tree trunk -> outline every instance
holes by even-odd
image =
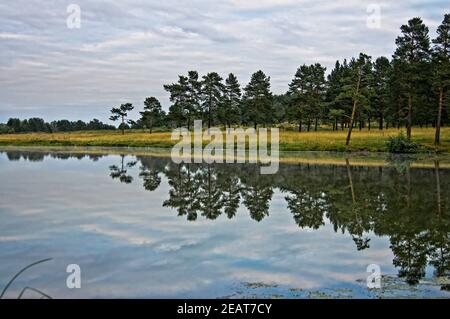
[[[121,126],[122,130],[122,135],[126,134],[125,133],[125,126],[124,121],[125,123],[124,118],[124,116],[122,116],[122,122]]]
[[[355,191],[353,185],[351,169],[351,168],[348,157],[347,159],[346,157],[346,164],[347,172],[349,183],[350,191],[351,189],[352,203],[355,204],[356,202],[356,198]]]
[[[440,183],[439,168],[439,161],[435,161],[435,174],[436,186],[437,200],[438,216],[440,217],[442,213],[441,191]]]
[[[412,120],[412,96],[410,93],[408,96],[408,108],[407,125],[407,139],[410,140],[411,138]]]
[[[314,131],[317,131],[318,127],[318,119],[316,116],[315,120],[315,124]]]
[[[410,165],[408,162],[406,170],[407,184],[407,207],[410,208],[411,206],[411,178],[410,169]]]
[[[384,125],[383,121],[384,123],[383,111],[381,111],[379,119],[379,130],[383,130],[383,123]]]
[[[357,96],[359,92],[359,90],[361,79],[361,70],[360,68],[358,76],[358,80],[356,88],[356,92],[354,97],[354,101],[352,111],[351,117],[346,140],[346,145],[348,146],[350,142],[351,136],[352,131],[356,113],[357,105]]]
[[[439,99],[438,114],[436,124],[435,143],[435,145],[439,145],[440,143],[440,130],[442,118],[443,97],[443,89],[444,88],[440,87],[439,92]]]
[[[211,109],[209,106],[208,111],[208,129],[212,128],[211,127]]]
[[[298,132],[301,132],[302,130],[302,121],[300,118],[299,123]]]

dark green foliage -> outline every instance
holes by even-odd
[[[25,128],[20,119],[16,118],[10,118],[7,122],[7,124],[6,125],[14,131],[12,132],[23,132]]]
[[[189,130],[194,119],[201,116],[201,83],[199,80],[198,72],[194,71],[189,71],[187,76],[180,75],[177,83],[175,83],[164,85],[164,89],[170,94],[170,100],[173,104],[170,106],[168,115],[166,121],[173,124],[178,127],[186,124]]]
[[[411,128],[415,121],[420,123],[426,121],[427,107],[427,97],[429,93],[430,67],[430,41],[428,33],[428,28],[419,17],[409,20],[407,25],[402,25],[401,30],[402,34],[396,39],[397,48],[393,56],[394,62],[394,66],[397,70],[398,79],[396,89],[407,99],[407,105],[402,107],[406,109],[407,138],[411,138]],[[416,120],[412,119],[415,112],[417,115]]]
[[[390,153],[401,153],[399,154],[416,153],[418,149],[418,148],[417,144],[408,139],[403,133],[401,133],[397,136],[393,137],[389,137],[387,142],[386,143],[387,148]]]
[[[158,99],[154,97],[147,97],[144,102],[144,111],[139,113],[142,115],[140,120],[143,126],[149,129],[150,133],[152,133],[152,130],[155,125],[162,125],[162,119],[164,118],[165,114]]]
[[[290,98],[287,94],[275,95],[274,93],[273,98],[273,103],[274,119],[276,123],[282,123],[290,121],[289,116],[289,98]]]
[[[182,126],[185,123],[190,124],[187,120],[190,116],[190,108],[188,102],[188,96],[187,92],[188,84],[188,78],[184,76],[179,76],[178,82],[170,84],[164,85],[164,89],[170,94],[170,100],[173,104],[169,107],[168,121],[174,123],[178,127]]]
[[[253,74],[250,81],[243,91],[245,91],[243,99],[242,111],[244,123],[253,124],[256,129],[258,124],[268,124],[273,122],[273,113],[272,94],[270,90],[270,77],[266,76],[263,71],[259,70]]]
[[[206,119],[208,123],[208,129],[212,126],[217,113],[217,111],[222,100],[222,93],[225,88],[222,82],[223,79],[215,72],[211,72],[204,76],[203,75],[203,80],[201,83],[202,105],[202,109]]]
[[[384,57],[380,57],[375,60],[372,80],[373,92],[370,103],[373,116],[378,119],[379,128],[381,131],[384,127],[385,120],[391,120],[388,114],[389,99],[390,97],[389,84],[392,71],[392,67],[390,62],[388,58]]]
[[[240,124],[241,102],[241,92],[240,85],[238,81],[236,76],[232,73],[230,73],[226,80],[223,89],[223,95],[222,100],[217,111],[217,117],[220,123],[224,125],[229,127],[233,124]]]
[[[120,165],[112,165],[109,167],[110,171],[110,177],[113,179],[117,179],[122,183],[129,184],[133,181],[133,177],[132,176],[128,174],[128,168],[130,168],[134,167],[137,163],[137,161],[130,161],[125,163],[125,159],[126,155],[121,155],[121,161]]]
[[[307,123],[307,130],[310,131],[311,123],[314,122],[314,128],[317,130],[319,118],[323,117],[324,107],[323,109],[323,104],[325,88],[325,68],[318,64],[310,65],[311,66],[303,65],[299,67],[292,81],[289,85],[289,90],[286,94],[290,97],[290,101],[288,111],[288,118],[299,125],[299,132],[302,128],[302,122]]]
[[[14,129],[5,124],[0,124],[0,134],[3,134],[14,133]]]
[[[130,103],[121,104],[121,106],[119,107],[113,107],[110,112],[111,112],[110,120],[113,121],[121,120],[121,124],[119,125],[119,129],[121,129],[123,134],[125,133],[125,129],[128,128],[127,123],[133,125],[135,121],[129,120],[126,123],[126,119],[128,116],[128,112],[133,110],[134,108],[132,104]]]
[[[86,125],[86,129],[89,130],[111,130],[115,129],[115,127],[111,125],[105,124],[98,120],[99,119],[94,119],[87,123]]]
[[[87,123],[80,120],[77,121],[61,120],[52,121],[51,123],[46,122],[42,119],[38,118],[33,118],[29,119],[21,120],[17,118],[10,118],[5,125],[10,133],[38,132],[44,132],[48,133],[53,132],[68,132],[73,131],[96,130],[113,130],[116,128],[111,125],[105,124],[97,119],[94,119]]]
[[[349,117],[348,130],[346,145],[349,145],[353,127],[357,120],[359,120],[361,130],[362,126],[362,121],[366,119],[365,115],[370,115],[371,110],[370,105],[370,97],[371,99],[373,89],[371,85],[372,79],[372,66],[371,57],[361,53],[357,59],[352,59],[349,64],[349,70],[343,79],[344,83],[343,90],[337,98],[351,98],[352,102],[352,110]]]
[[[346,101],[338,97],[342,90],[343,82],[343,78],[348,69],[348,65],[345,59],[342,64],[338,61],[336,61],[334,69],[330,73],[327,78],[327,89],[325,95],[325,104],[327,112],[325,119],[326,119],[332,122],[333,130],[337,130],[339,125],[343,131],[344,126],[348,119],[349,118],[345,115],[349,112],[351,103],[350,99]]]
[[[442,23],[438,28],[437,31],[438,36],[433,41],[434,45],[432,57],[433,72],[432,83],[433,91],[437,92],[437,103],[438,108],[436,118],[436,125],[435,144],[440,145],[440,128],[447,114],[444,105],[446,98],[448,101],[448,89],[450,86],[450,14],[446,14]]]

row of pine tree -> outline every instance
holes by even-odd
[[[401,33],[396,40],[396,49],[391,59],[384,57],[373,58],[363,53],[349,60],[338,61],[327,77],[325,68],[318,63],[311,65],[303,65],[298,68],[285,94],[273,95],[270,88],[270,77],[260,71],[254,72],[249,83],[242,90],[236,76],[231,73],[224,79],[215,71],[200,77],[197,71],[190,71],[185,75],[180,75],[176,83],[164,85],[164,89],[169,93],[171,104],[168,114],[163,111],[158,100],[152,96],[146,99],[141,119],[136,122],[129,122],[134,126],[151,128],[157,125],[181,126],[192,127],[194,119],[202,119],[207,126],[221,125],[228,127],[235,125],[257,126],[284,123],[294,124],[300,130],[317,130],[324,125],[335,130],[348,130],[348,140],[353,128],[380,129],[405,126],[409,139],[413,125],[436,127],[436,143],[439,143],[439,131],[441,125],[446,125],[450,121],[448,108],[450,77],[450,14],[446,14],[434,38],[430,40],[429,29],[420,18],[413,18],[405,25],[401,26]],[[113,108],[112,120],[122,120],[123,125],[127,124],[126,115],[134,107],[130,104],[125,104],[118,108]]]

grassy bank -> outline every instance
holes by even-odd
[[[90,131],[63,133],[43,133],[9,134],[0,135],[0,145],[6,146],[10,145],[23,146],[95,146],[118,147],[161,147],[166,148],[171,147],[178,141],[171,141],[171,132],[160,132],[152,133],[136,131],[127,131],[124,136],[118,131]],[[396,129],[383,130],[385,131],[374,130],[364,131],[354,130],[350,147],[345,145],[346,132],[340,131],[336,132],[328,131],[308,132],[280,131],[280,151],[336,151],[340,152],[349,151],[385,152],[387,137],[397,135],[400,131]],[[432,152],[437,151],[450,153],[450,128],[444,127],[441,134],[441,146],[437,148],[433,145],[434,137],[434,128],[413,128],[413,141],[417,143],[421,152]]]

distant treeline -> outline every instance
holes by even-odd
[[[0,133],[11,133],[34,132],[67,132],[72,131],[95,130],[116,130],[115,126],[102,123],[99,119],[94,119],[87,123],[83,121],[56,120],[49,123],[40,118],[33,118],[21,120],[17,118],[10,118],[6,124],[0,124]]]

